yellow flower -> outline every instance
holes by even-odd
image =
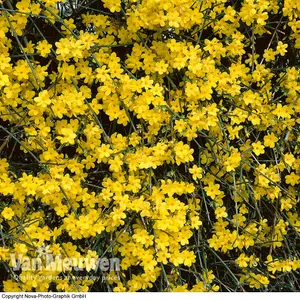
[[[215,197],[219,195],[220,195],[221,191],[219,190],[220,186],[219,184],[209,183],[209,185],[203,189],[206,191],[207,195],[213,199],[217,198]]]
[[[202,168],[197,166],[198,165],[194,165],[192,166],[194,167],[190,168],[189,169],[190,174],[192,174],[192,178],[196,181],[197,179],[201,179],[202,177],[202,172],[203,172]]]
[[[9,76],[7,74],[3,74],[0,70],[0,87],[2,87],[10,85],[10,83]]]
[[[224,163],[224,167],[225,167],[227,172],[234,171],[240,164],[241,160],[241,156],[239,152],[235,151],[227,158],[226,159]]]
[[[120,12],[121,10],[121,1],[119,0],[103,0],[104,6],[105,7],[109,9],[112,13],[115,12]]]
[[[45,108],[46,107],[51,103],[51,100],[49,94],[47,90],[44,90],[39,93],[38,97],[35,97],[34,100],[37,104],[37,106]]]
[[[183,258],[183,264],[188,267],[190,267],[194,262],[195,264],[196,258],[196,257],[193,251],[190,251],[184,250],[181,254]]]
[[[226,208],[224,207],[218,207],[217,209],[216,207],[215,214],[217,219],[222,218],[226,218],[228,215],[226,211]]]
[[[194,151],[194,150],[190,148],[187,144],[183,144],[183,142],[181,141],[177,143],[176,143],[174,147],[175,156],[176,164],[179,165],[182,163],[187,162],[195,160],[194,159],[192,155]]]
[[[295,163],[295,158],[293,154],[285,154],[284,157],[284,162],[291,166],[293,166],[294,161]]]
[[[45,40],[39,42],[38,43],[36,47],[36,48],[40,54],[41,56],[45,57],[49,56],[48,55],[51,51],[52,46]]]
[[[273,148],[275,147],[275,143],[279,140],[278,139],[274,134],[275,133],[270,133],[272,134],[269,134],[265,136],[264,137],[264,146],[267,147]]]
[[[287,51],[286,49],[288,46],[287,44],[283,44],[283,42],[281,41],[279,41],[277,46],[276,51],[278,53],[282,56],[284,56]]]
[[[276,59],[275,58],[276,53],[277,52],[273,51],[273,49],[268,49],[264,51],[264,53],[263,57],[265,58],[266,62],[268,62]]]
[[[7,207],[5,207],[1,213],[1,214],[5,219],[10,220],[12,219],[15,214],[13,210],[11,208]]]
[[[260,141],[257,142],[252,144],[253,148],[253,151],[258,157],[261,153],[262,155],[265,151],[264,152],[264,147]]]
[[[291,184],[293,186],[298,185],[296,184],[300,183],[300,176],[296,174],[293,172],[290,174],[285,176],[286,182],[287,184]]]
[[[244,268],[246,268],[247,267],[250,260],[243,252],[239,257],[235,260],[239,267]]]
[[[289,210],[293,207],[292,200],[288,198],[284,198],[282,199],[281,200],[281,206],[280,210],[282,211],[284,210],[288,211]]]

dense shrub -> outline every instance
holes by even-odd
[[[1,0],[0,5],[0,153],[1,245],[0,252],[3,291],[251,291],[298,291],[300,227],[299,204],[300,162],[299,154],[300,92],[299,60],[300,38],[300,2],[296,0],[246,0],[242,1],[210,0],[91,0],[58,2],[54,0]],[[120,271],[104,272],[87,263],[79,271],[74,264],[62,270],[46,270],[44,264],[50,252],[61,260],[68,258],[120,258]],[[38,259],[44,268],[35,270],[26,267],[26,260],[21,258]],[[22,262],[19,271],[15,268],[12,254]],[[94,281],[91,275],[108,276]]]

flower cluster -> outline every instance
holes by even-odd
[[[22,266],[18,274],[22,280],[12,276],[3,282],[4,291],[149,291],[218,291],[275,290],[279,280],[291,282],[285,289],[293,291],[299,275],[300,263],[298,252],[300,226],[299,205],[300,167],[300,72],[298,66],[300,54],[300,8],[298,0],[245,0],[241,1],[201,0],[105,0],[81,4],[70,9],[70,1],[44,0],[22,0],[14,4],[8,0],[0,4],[0,172],[0,234],[1,238],[0,259],[6,270],[13,270],[10,254],[37,258],[37,249],[44,246],[60,257],[86,258],[117,257],[121,259],[120,270],[104,283],[90,280],[87,275],[97,273],[95,266],[83,265],[86,279],[78,279],[76,268],[69,268],[65,275],[71,275],[65,280],[54,279],[62,270],[29,270]],[[43,280],[31,279],[38,275],[44,275]]]

